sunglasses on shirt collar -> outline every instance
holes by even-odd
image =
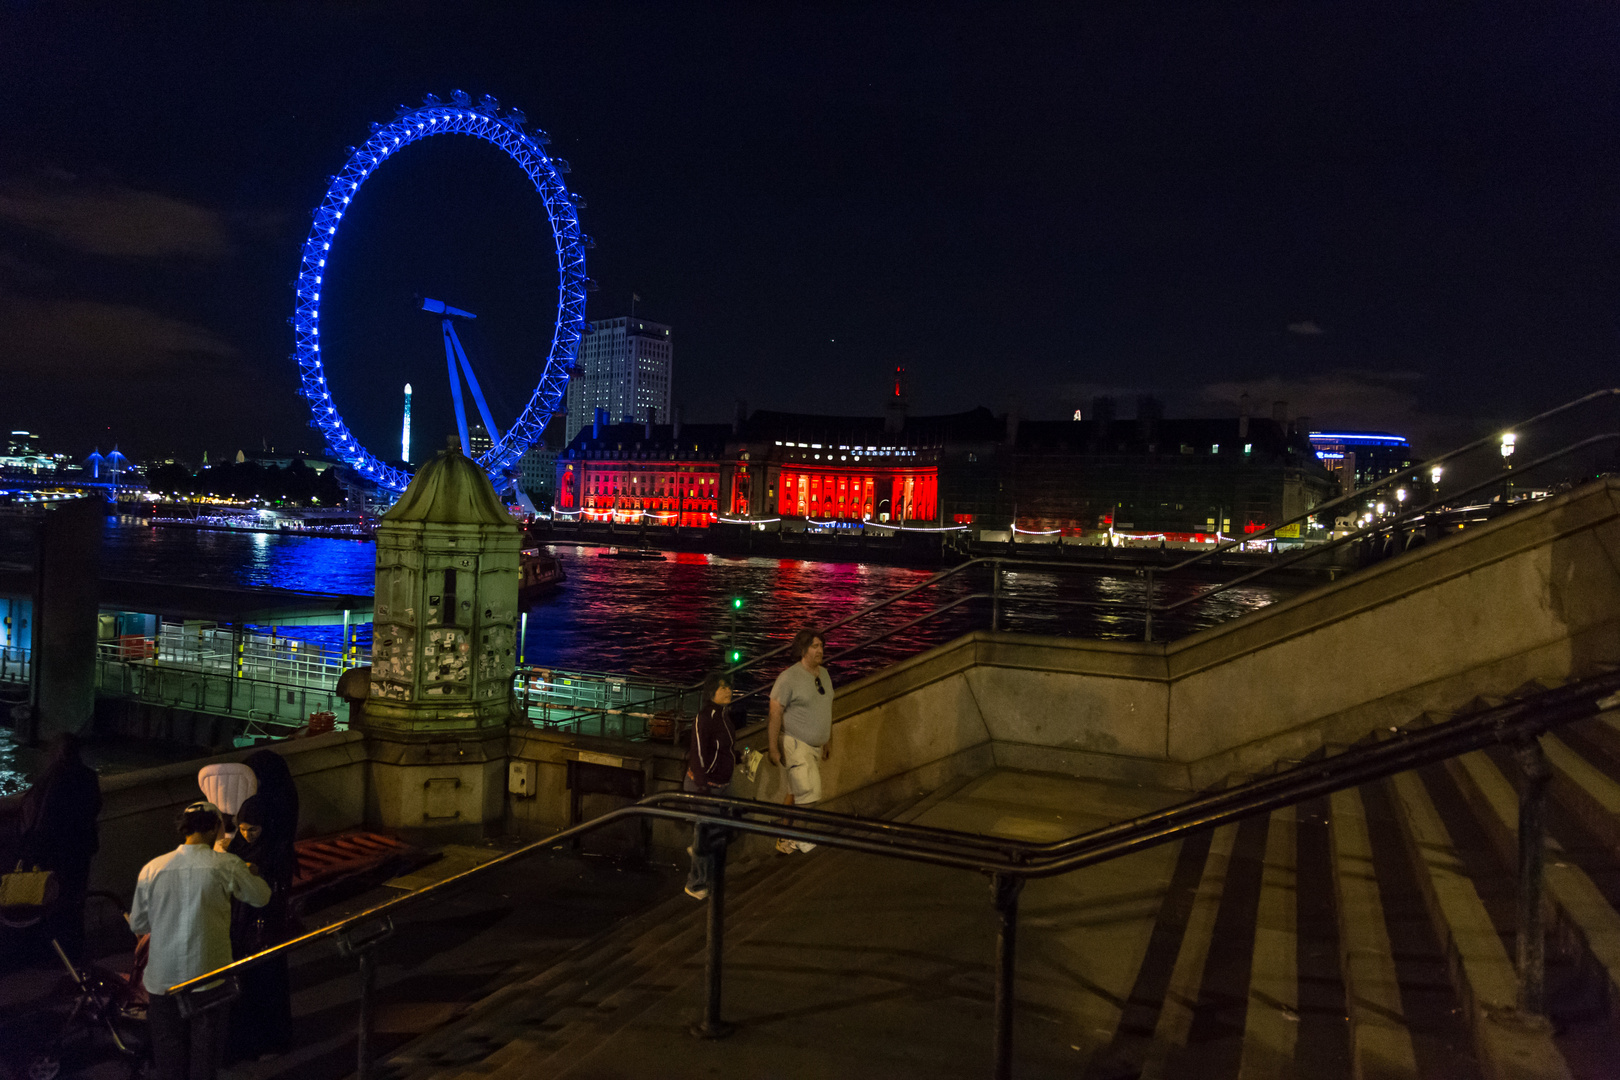
[[[818,694],[824,695],[826,691],[825,690],[818,675],[814,676],[814,681]]]

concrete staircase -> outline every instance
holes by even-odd
[[[1518,1014],[1514,965],[1517,760],[1506,750],[1480,752],[1053,879],[1030,882],[1021,907],[1015,1077],[1610,1077],[1620,1072],[1620,721],[1608,713],[1542,739],[1551,769],[1545,902],[1549,914],[1546,1021]],[[700,1043],[685,1032],[702,1003],[703,906],[681,896],[574,953],[537,977],[494,994],[455,1022],[404,1047],[383,1066],[393,1080],[451,1077],[659,1077],[988,1076],[993,920],[985,881],[970,874],[826,850],[736,866],[728,899],[726,1015],[740,1027],[728,1041]],[[1177,791],[997,768],[938,790],[899,815],[928,824],[1046,841],[1182,800]]]

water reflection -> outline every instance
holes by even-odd
[[[552,549],[567,572],[567,584],[532,607],[522,650],[527,663],[576,670],[622,673],[685,684],[721,662],[733,644],[747,660],[785,643],[803,626],[826,627],[930,577],[931,571],[914,568],[672,553],[652,561],[602,558],[607,548],[558,546]],[[374,546],[368,542],[302,536],[153,529],[124,525],[109,528],[104,556],[105,576],[369,595],[373,589]],[[1022,570],[1005,574],[1001,627],[1014,632],[1075,635],[1116,640],[1140,640],[1145,579],[1130,570],[1102,575]],[[859,654],[830,664],[842,683],[989,624],[990,601],[972,599],[931,620],[901,630],[904,624],[972,593],[990,591],[988,572],[980,569],[897,601],[866,619],[828,634],[829,655],[883,634],[892,634]],[[1157,636],[1179,636],[1282,599],[1296,588],[1252,583],[1156,619]],[[1161,603],[1182,599],[1206,589],[1209,583],[1180,578],[1156,588]],[[330,648],[340,648],[341,627],[317,627],[283,631]],[[369,625],[361,633],[361,656],[369,655]],[[1043,605],[1054,598],[1098,606]],[[732,597],[743,597],[743,607],[733,615]],[[772,674],[786,659],[765,664]]]

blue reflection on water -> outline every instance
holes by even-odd
[[[559,546],[550,549],[563,564],[568,582],[530,608],[523,657],[531,665],[642,676],[665,682],[690,683],[721,662],[734,641],[746,661],[788,642],[799,628],[828,626],[926,579],[933,571],[918,568],[676,553],[648,561],[601,558],[606,548]],[[108,529],[103,575],[235,586],[268,586],[314,592],[371,595],[375,555],[371,542],[288,535],[228,533],[119,525]],[[1103,575],[1021,570],[1007,573],[1003,630],[1140,641],[1143,579],[1127,569]],[[988,601],[972,600],[912,628],[903,624],[970,593],[989,591],[983,574],[959,575],[827,635],[829,656],[878,635],[893,635],[848,658],[828,664],[841,684],[988,624]],[[1182,608],[1158,625],[1163,637],[1178,637],[1298,592],[1297,587],[1249,584]],[[279,632],[338,649],[341,626],[285,629]],[[1210,583],[1182,579],[1159,587],[1160,603],[1192,595]],[[1102,603],[1097,607],[1045,607],[1029,601],[1056,598]],[[360,664],[369,657],[370,624],[362,628]],[[767,660],[761,672],[771,675],[788,661]],[[730,598],[742,595],[745,604],[733,619]]]

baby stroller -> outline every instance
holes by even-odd
[[[105,1034],[117,1056],[129,1066],[131,1076],[138,1076],[148,1056],[149,1044],[146,1014],[147,996],[139,977],[145,961],[146,941],[143,937],[136,950],[134,970],[127,976],[95,963],[76,965],[53,937],[49,945],[72,981],[72,999],[56,1037],[30,1059],[27,1069],[28,1080],[54,1080],[61,1072],[64,1052],[78,1046],[95,1043]],[[99,896],[118,902],[112,894],[92,893]]]

